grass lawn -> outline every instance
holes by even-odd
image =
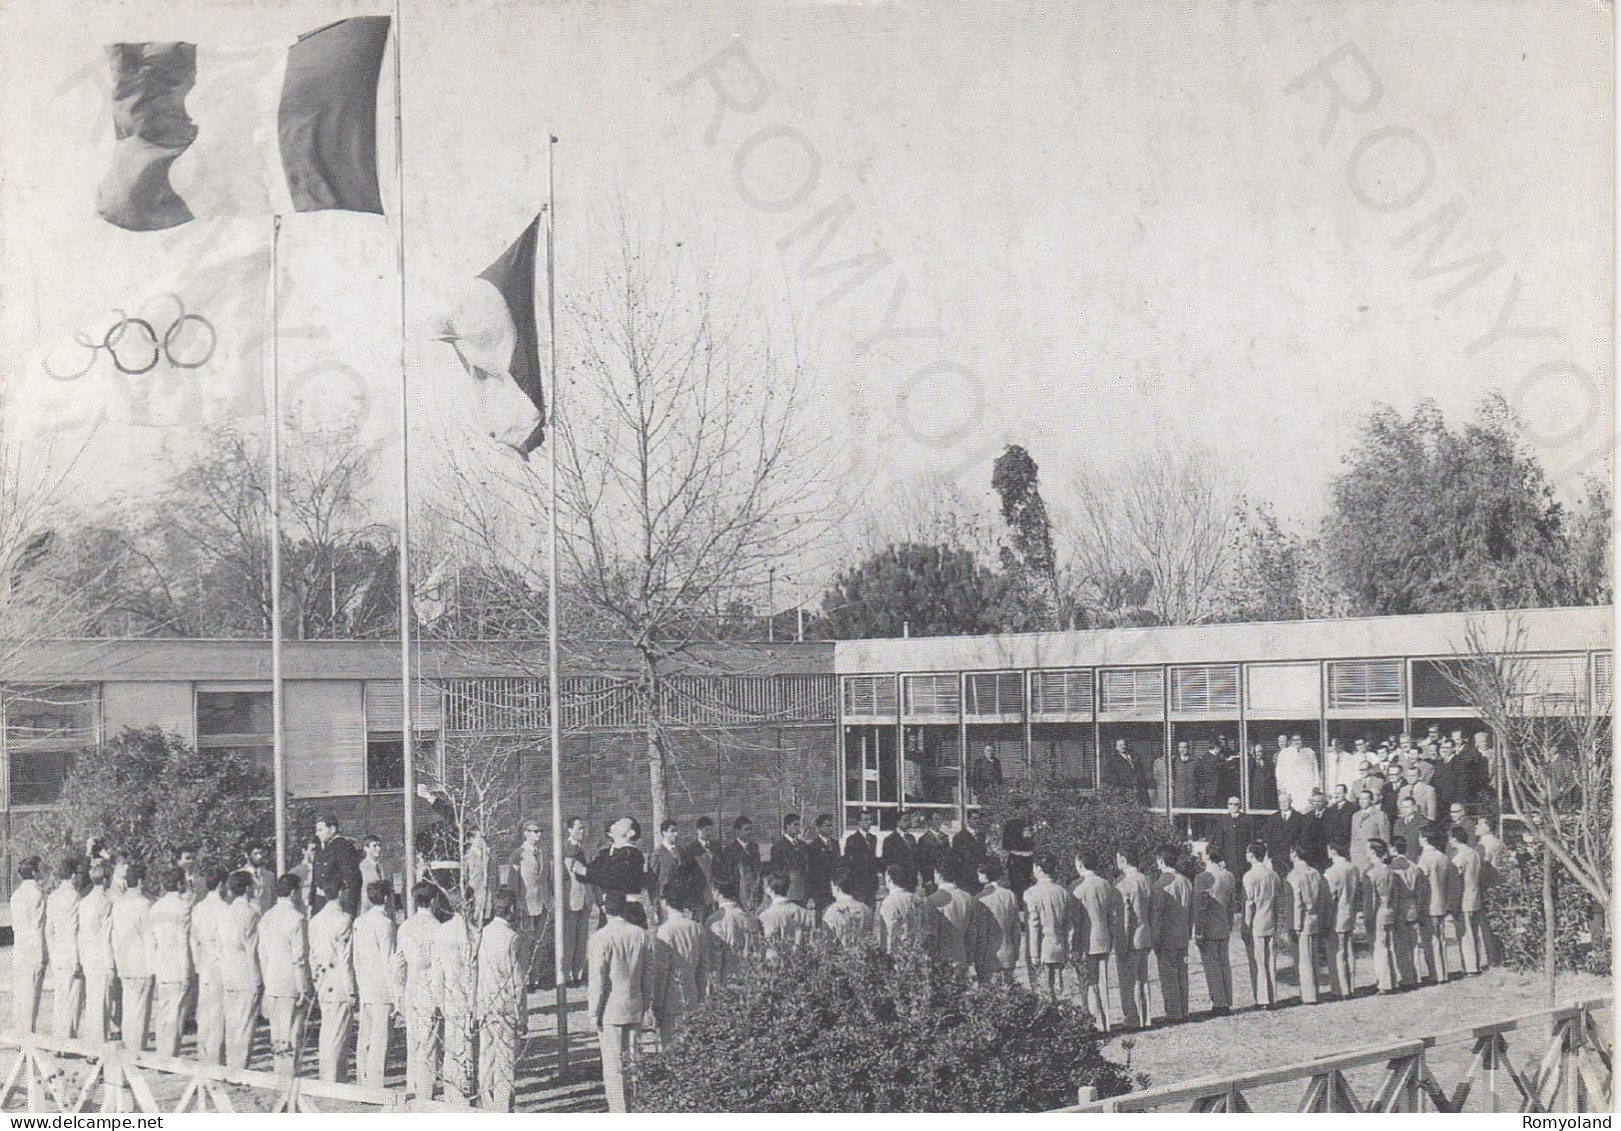
[[[1369,995],[1305,1006],[1286,993],[1284,1004],[1270,1012],[1250,1010],[1225,1017],[1209,1017],[1112,1039],[1109,1050],[1149,1076],[1149,1087],[1290,1065],[1371,1044],[1440,1033],[1541,1011],[1548,1008],[1543,978],[1494,968],[1484,974],[1386,996]],[[1465,1041],[1436,1047],[1426,1061],[1433,1076],[1449,1093],[1462,1081],[1472,1059],[1472,1045]],[[1511,1061],[1521,1069],[1539,1060],[1547,1044],[1548,1028],[1542,1025],[1507,1035]],[[1561,976],[1558,991],[1559,1006],[1612,993],[1611,982],[1591,975]],[[1298,1083],[1258,1090],[1245,1096],[1257,1111],[1295,1110],[1306,1085]],[[1376,1068],[1351,1075],[1353,1089],[1364,1103],[1376,1094],[1382,1069]]]

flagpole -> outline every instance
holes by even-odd
[[[554,232],[555,222],[555,136],[548,136],[548,192],[546,232],[547,305],[550,381],[546,443],[548,472],[548,604],[549,696],[552,856],[554,892],[554,966],[558,1035],[559,1075],[567,1076],[569,1069],[568,1008],[566,974],[564,967],[566,893],[564,889],[562,812],[560,659],[558,581],[558,532],[557,509],[559,390],[556,341]]]
[[[403,172],[402,3],[394,0],[395,158],[397,188],[396,247],[399,282],[400,456],[400,541],[397,566],[402,698],[403,818],[403,892],[407,915],[414,913],[415,853],[415,747],[411,653],[412,643],[412,594],[410,582],[410,510],[409,403],[406,358],[407,316],[405,282],[405,184]]]
[[[270,579],[272,695],[272,757],[276,865],[278,877],[287,871],[288,849],[284,723],[281,527],[280,395],[278,330],[279,326],[279,242],[281,215],[272,216],[269,276],[269,439]]]

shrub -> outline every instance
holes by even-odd
[[[1022,819],[1035,833],[1036,850],[1054,852],[1063,876],[1072,875],[1074,854],[1084,849],[1093,851],[1105,871],[1112,870],[1117,850],[1142,867],[1150,865],[1153,852],[1163,844],[1182,841],[1168,817],[1142,807],[1128,792],[1106,786],[1095,792],[1084,792],[1078,783],[1060,778],[1033,777],[992,790],[985,798],[978,821],[988,845],[999,849],[1003,827],[1010,819]]]
[[[645,1110],[692,1112],[1034,1112],[1072,1104],[1081,1085],[1095,1086],[1102,1097],[1126,1092],[1132,1084],[1127,1068],[1104,1057],[1101,1037],[1082,1012],[1069,1003],[1053,1003],[1012,984],[978,984],[948,963],[936,963],[913,947],[889,956],[873,944],[847,948],[823,939],[764,958],[707,997],[668,1048],[642,1058],[636,1074],[637,1105]]]
[[[169,867],[180,845],[197,845],[200,863],[235,866],[242,861],[247,844],[274,845],[273,779],[270,773],[231,751],[198,751],[157,727],[125,730],[108,742],[79,756],[64,786],[60,804],[23,824],[12,849],[14,858],[37,853],[49,866],[66,853],[81,852],[93,836],[109,847],[126,850],[153,869]]]
[[[1487,890],[1487,919],[1501,946],[1503,962],[1512,969],[1527,971],[1544,969],[1544,922],[1542,896],[1543,867],[1540,843],[1528,838],[1509,854],[1499,871],[1499,882]],[[1612,964],[1608,919],[1587,892],[1556,865],[1554,869],[1555,949],[1558,970],[1609,975]]]

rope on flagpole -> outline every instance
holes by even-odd
[[[414,913],[415,855],[415,746],[411,652],[413,607],[410,577],[410,520],[409,401],[406,362],[407,309],[406,305],[405,208],[405,183],[403,171],[402,0],[395,0],[393,21],[395,96],[394,115],[396,184],[396,246],[399,283],[400,455],[400,540],[397,565],[402,697],[403,821],[402,886],[407,915]]]
[[[548,452],[548,626],[552,860],[554,891],[554,967],[558,1033],[559,1075],[567,1076],[569,1069],[569,1048],[567,982],[564,966],[566,896],[562,855],[561,683],[558,584],[558,533],[557,508],[559,391],[556,338],[554,234],[555,222],[555,148],[558,138],[548,135],[548,201],[546,211],[546,258],[550,385],[545,440]]]
[[[284,713],[281,532],[280,388],[279,369],[279,241],[282,217],[278,214],[272,216],[269,268],[268,337],[269,359],[269,425],[270,595],[272,690],[272,759],[277,875],[285,874],[288,866],[287,787]]]

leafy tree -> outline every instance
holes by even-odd
[[[1076,1006],[1040,998],[1021,987],[999,982],[979,984],[954,967],[908,947],[890,957],[873,944],[847,948],[825,939],[768,956],[716,990],[692,1013],[670,1046],[641,1060],[634,1077],[639,1107],[674,1112],[1039,1112],[1074,1103],[1078,1087],[1093,1085],[1101,1096],[1122,1095],[1133,1082],[1126,1068],[1103,1055],[1104,1039]]]
[[[999,610],[1006,590],[1003,580],[968,551],[951,546],[908,543],[890,546],[840,574],[824,596],[817,630],[833,640],[874,637],[923,636],[992,633],[1001,627]]]
[[[1333,484],[1331,510],[1323,525],[1326,556],[1362,616],[1556,605],[1570,602],[1570,550],[1561,509],[1539,463],[1519,439],[1518,423],[1500,395],[1482,400],[1475,420],[1458,429],[1449,428],[1434,401],[1422,401],[1409,419],[1382,405],[1366,418],[1359,441]]]
[[[1009,445],[993,464],[992,488],[1001,499],[1001,514],[1009,532],[1009,540],[998,548],[1000,563],[1011,590],[1010,607],[1023,614],[1017,619],[1026,623],[1007,626],[1016,629],[1046,629],[1055,627],[1060,614],[1055,555],[1048,512],[1039,490],[1037,464],[1021,445]]]
[[[125,851],[154,868],[171,864],[180,845],[197,845],[200,861],[234,866],[241,862],[248,844],[274,844],[273,780],[269,771],[231,752],[215,750],[199,752],[174,735],[155,728],[128,728],[108,742],[80,754],[65,784],[59,806],[30,816],[22,825],[12,849],[14,856],[38,854],[49,863],[66,852],[82,851],[90,837]]]
[[[1571,547],[1569,580],[1572,602],[1580,604],[1603,605],[1612,603],[1614,566],[1613,551],[1613,504],[1608,480],[1591,475],[1584,481],[1584,496],[1573,514],[1570,526]]]
[[[1167,817],[1142,807],[1130,793],[1108,786],[1094,792],[1084,791],[1078,782],[1039,773],[988,792],[977,821],[990,845],[998,847],[1006,822],[1017,819],[1035,831],[1037,851],[1051,851],[1057,857],[1061,873],[1072,875],[1074,854],[1082,850],[1092,851],[1104,871],[1113,869],[1116,852],[1122,852],[1139,867],[1148,863],[1157,847],[1182,840]]]

